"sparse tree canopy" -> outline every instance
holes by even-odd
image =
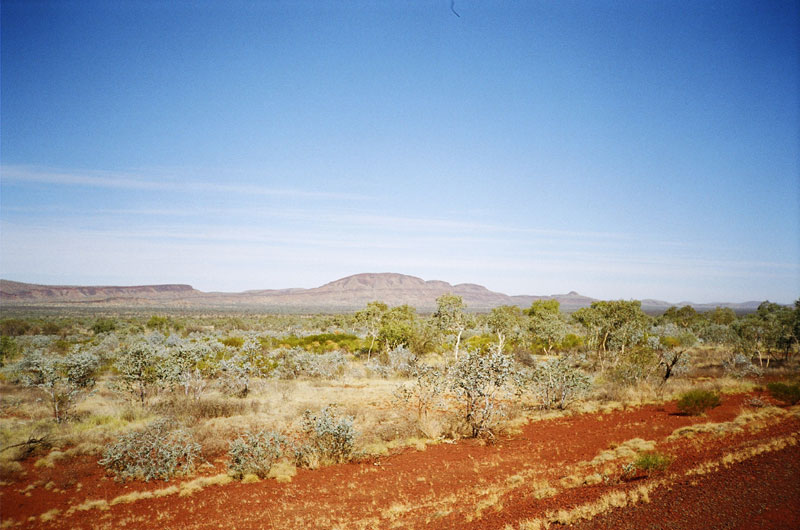
[[[368,360],[370,359],[372,350],[376,339],[380,330],[382,321],[384,316],[388,310],[388,305],[379,301],[372,301],[367,304],[366,308],[356,313],[355,318],[356,322],[366,328],[367,334],[371,339],[368,354]]]
[[[460,342],[462,334],[469,325],[469,320],[465,312],[466,305],[463,302],[462,297],[451,294],[445,294],[437,298],[437,310],[433,316],[437,326],[440,330],[448,334],[452,334],[456,336],[456,341],[454,349],[454,356],[456,360],[458,359]]]
[[[573,314],[573,318],[585,327],[590,334],[589,339],[596,349],[602,370],[609,360],[608,356],[609,352],[624,354],[625,348],[637,343],[644,338],[644,332],[650,320],[641,309],[641,301],[601,301],[593,302],[590,307],[580,309]]]
[[[492,332],[497,334],[498,340],[497,352],[502,352],[506,341],[517,337],[523,332],[524,324],[524,316],[521,309],[516,306],[505,305],[493,308],[488,318],[487,322]]]
[[[530,316],[529,325],[529,329],[532,335],[540,339],[545,345],[544,347],[545,353],[550,354],[554,346],[566,336],[567,328],[566,324],[560,312],[560,303],[556,300],[538,300],[533,302],[532,307],[525,312]]]
[[[386,352],[390,351],[399,346],[407,346],[412,339],[415,332],[416,322],[416,310],[411,306],[404,304],[404,305],[393,307],[384,313],[382,317],[378,337],[383,344]]]

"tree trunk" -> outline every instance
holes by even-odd
[[[455,360],[458,361],[459,351],[460,339],[463,332],[463,329],[462,329],[458,331],[454,354],[455,354]]]

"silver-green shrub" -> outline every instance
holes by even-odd
[[[304,412],[301,439],[295,450],[295,461],[297,466],[314,468],[324,464],[342,463],[350,460],[353,454],[357,432],[354,428],[354,418],[346,416],[342,417],[337,414],[334,406],[329,405],[315,415],[309,409]]]
[[[188,431],[177,427],[169,420],[160,419],[151,423],[143,429],[122,435],[117,441],[106,448],[102,458],[98,463],[116,475],[120,480],[135,479],[145,480],[156,479],[167,480],[172,477],[191,473],[200,454],[200,446]]]
[[[262,430],[256,433],[246,432],[230,444],[229,454],[230,460],[228,468],[231,475],[235,478],[241,478],[248,474],[254,474],[261,478],[266,478],[274,462],[283,455],[283,449],[287,443],[286,438],[279,433]]]
[[[590,383],[588,376],[572,365],[568,357],[561,356],[538,363],[531,374],[531,380],[534,391],[538,394],[543,408],[556,408],[563,409],[571,399],[588,390]]]
[[[452,365],[448,374],[448,387],[455,395],[460,408],[460,415],[468,428],[470,436],[477,437],[485,434],[492,436],[498,420],[505,415],[502,402],[511,396],[515,373],[512,358],[498,352],[483,354],[477,351],[469,351]]]
[[[34,387],[46,394],[55,420],[59,423],[65,420],[69,412],[78,401],[87,396],[95,385],[95,375],[99,368],[99,360],[97,356],[88,352],[76,351],[64,357],[39,349],[26,352],[20,361],[6,369],[11,375],[10,379],[29,387]]]

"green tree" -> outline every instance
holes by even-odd
[[[614,364],[620,355],[624,355],[626,349],[644,340],[644,332],[649,323],[649,318],[641,309],[641,301],[631,301],[619,300],[617,301],[601,301],[593,302],[590,307],[580,309],[573,314],[573,318],[585,328],[589,334],[589,342],[595,347],[602,371],[609,364]]]
[[[560,303],[556,300],[538,300],[533,302],[531,306],[526,312],[529,317],[529,330],[533,336],[544,342],[543,351],[549,355],[556,344],[562,341],[567,333],[567,326],[560,312]]]
[[[466,305],[463,302],[462,297],[451,294],[444,294],[437,298],[437,310],[433,316],[434,321],[439,329],[446,334],[455,335],[454,357],[458,361],[459,354],[459,350],[462,334],[469,325],[469,319],[465,312]]]
[[[721,325],[729,325],[737,319],[736,313],[730,308],[718,307],[713,310],[704,313],[704,315],[711,323]]]
[[[384,303],[379,301],[372,301],[367,304],[366,308],[360,311],[356,312],[355,317],[356,322],[365,328],[368,336],[372,339],[368,350],[368,361],[370,360],[373,347],[381,328],[381,324],[384,316],[388,310],[388,306]]]
[[[517,306],[506,305],[493,308],[487,320],[487,323],[492,332],[497,335],[497,352],[503,352],[506,341],[516,339],[522,332],[524,328],[524,316],[521,309]]]
[[[789,307],[766,301],[760,304],[756,312],[749,315],[733,324],[740,339],[740,347],[744,353],[750,355],[754,354],[758,355],[760,366],[763,366],[765,357],[768,368],[772,352],[782,352],[788,360],[792,350],[797,343],[797,337],[795,333],[796,311]]]
[[[404,305],[393,307],[384,313],[381,322],[381,326],[378,333],[378,340],[383,343],[386,353],[400,346],[408,346],[413,340],[414,335],[416,331],[416,310],[405,303]]]

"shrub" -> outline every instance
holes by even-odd
[[[244,344],[244,339],[241,337],[227,337],[219,340],[223,345],[234,348],[241,348]]]
[[[94,334],[106,333],[115,330],[117,326],[116,320],[109,318],[103,318],[98,320],[92,325],[92,330]]]
[[[46,353],[41,350],[28,351],[24,358],[10,368],[12,379],[18,381],[25,386],[37,388],[46,394],[55,420],[60,423],[66,419],[72,407],[80,400],[86,397],[95,385],[95,375],[99,367],[99,359],[94,355],[87,352],[77,352],[65,357],[57,356]]]
[[[749,357],[741,353],[732,352],[722,360],[722,364],[725,374],[735,378],[743,378],[749,376],[758,376],[762,375],[762,370],[757,366],[753,365]]]
[[[308,409],[304,414],[302,432],[303,443],[295,449],[295,461],[297,466],[314,468],[327,463],[342,463],[350,460],[353,454],[355,441],[357,434],[353,426],[354,417],[339,417],[336,413],[333,406],[328,405],[315,416]]]
[[[701,414],[707,410],[716,407],[720,405],[720,398],[718,394],[707,390],[697,389],[682,393],[677,402],[677,407],[680,412],[691,415],[697,415]]]
[[[269,353],[269,358],[274,368],[272,374],[279,379],[291,379],[303,376],[314,378],[333,379],[342,375],[347,364],[347,359],[342,353],[337,351],[319,354],[307,352],[298,346],[290,349],[280,348]]]
[[[413,375],[418,361],[417,356],[404,346],[399,346],[385,354],[380,358],[376,357],[365,363],[365,367],[372,373],[380,377],[387,378],[391,377],[395,375],[402,377],[408,377]]]
[[[657,471],[663,471],[668,468],[672,461],[672,457],[656,452],[649,452],[640,454],[633,464],[639,469],[649,473]]]
[[[132,345],[120,354],[116,361],[115,366],[118,376],[114,384],[114,388],[130,395],[144,405],[150,389],[158,381],[158,360],[163,357],[159,348],[148,341],[141,341]]]
[[[195,466],[195,460],[199,457],[200,445],[195,442],[189,432],[180,428],[175,428],[169,420],[160,419],[153,422],[142,430],[127,433],[105,449],[103,457],[98,463],[114,473],[118,479],[141,479],[148,481],[153,478],[167,480],[172,477],[191,473]]]
[[[657,472],[662,472],[666,470],[672,462],[672,457],[656,452],[647,452],[645,453],[640,453],[634,461],[623,466],[622,471],[623,477],[630,477],[634,475],[637,470],[641,471],[648,475]]]
[[[775,382],[767,384],[767,388],[772,396],[773,397],[789,405],[794,405],[800,402],[800,384],[795,383],[793,384],[789,384],[781,382]]]
[[[249,474],[254,474],[261,478],[266,478],[274,462],[283,455],[283,449],[287,441],[281,434],[262,430],[256,433],[247,432],[232,442],[229,450],[230,462],[228,466],[230,474],[235,478],[240,479]]]
[[[487,433],[490,437],[498,421],[504,414],[501,404],[510,394],[508,386],[515,375],[511,358],[499,352],[493,352],[485,356],[475,351],[467,351],[452,367],[448,376],[449,389],[454,392],[461,409],[461,416],[470,432],[470,436],[475,438]]]
[[[563,356],[538,363],[532,374],[532,381],[534,388],[540,399],[543,408],[549,409],[555,407],[563,409],[570,400],[584,392],[589,388],[589,378],[580,370],[572,366],[568,358]]]
[[[444,404],[443,394],[447,387],[446,373],[436,367],[424,364],[417,364],[413,370],[414,383],[401,385],[395,390],[394,395],[398,402],[403,408],[410,407],[413,411],[418,428],[425,436],[434,437],[439,433],[433,431],[428,421],[428,414]]]

